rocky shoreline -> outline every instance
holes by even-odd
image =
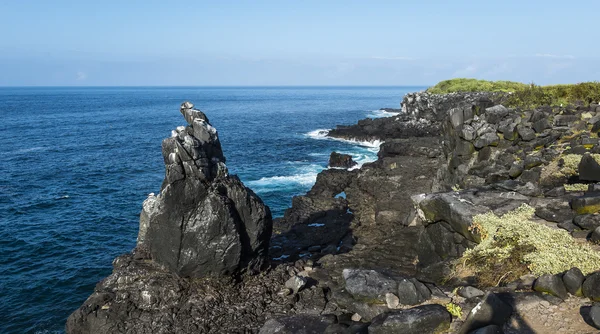
[[[575,262],[561,273],[537,275],[523,272],[522,265],[490,275],[491,285],[473,273],[457,272],[455,264],[470,249],[477,249],[485,237],[475,224],[481,215],[492,213],[501,216],[527,205],[534,213],[531,223],[572,236],[577,242],[598,251],[593,242],[600,240],[600,155],[600,107],[596,104],[538,108],[534,110],[508,109],[501,105],[506,95],[497,93],[457,93],[442,95],[415,93],[404,96],[401,114],[392,117],[360,121],[354,126],[339,126],[327,134],[335,138],[365,141],[383,140],[377,161],[353,170],[347,157],[331,156],[340,167],[322,171],[308,194],[295,197],[283,217],[272,220],[267,206],[235,177],[228,175],[217,134],[204,114],[185,103],[180,110],[189,126],[179,128],[163,144],[166,174],[160,194],[145,200],[136,250],[113,261],[113,273],[97,285],[93,294],[67,321],[67,333],[453,333],[529,333],[542,332],[593,333],[600,322],[600,307],[592,303],[600,300],[600,269]]]

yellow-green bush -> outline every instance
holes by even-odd
[[[521,207],[500,217],[490,212],[485,214],[474,216],[473,221],[474,230],[481,235],[483,241],[475,247],[466,251],[461,259],[457,262],[457,266],[467,267],[479,278],[481,285],[495,285],[502,279],[509,281],[515,280],[522,275],[530,272],[536,275],[560,273],[574,267],[578,267],[585,274],[596,271],[600,268],[600,253],[593,250],[589,245],[580,243],[571,237],[567,231],[556,229],[531,221],[535,209],[523,203]]]

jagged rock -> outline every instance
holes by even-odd
[[[425,222],[436,222],[444,220],[450,224],[453,230],[459,233],[467,239],[475,242],[479,241],[479,236],[475,235],[469,229],[472,223],[472,219],[474,215],[486,212],[486,208],[481,206],[476,206],[468,200],[461,198],[461,195],[453,193],[436,193],[438,194],[417,195],[412,197],[413,201],[419,208]]]
[[[270,211],[257,196],[236,177],[228,175],[216,130],[208,123],[208,119],[201,111],[190,108],[191,104],[185,102],[180,109],[188,123],[188,127],[178,127],[171,138],[165,139],[162,144],[166,173],[160,194],[156,196],[151,195],[145,200],[140,218],[140,229],[136,249],[150,256],[152,260],[182,276],[202,277],[208,275],[228,275],[247,270],[253,272],[258,270],[265,264],[272,225]]]
[[[580,120],[579,116],[577,115],[556,115],[554,118],[554,126],[568,126],[574,122]]]
[[[295,275],[285,282],[285,287],[289,289],[290,289],[294,292],[292,293],[297,293],[305,287],[307,283],[307,279],[306,278],[302,276]]]
[[[397,293],[398,284],[394,279],[378,272],[374,270],[348,269],[343,269],[343,275],[345,282],[346,289],[354,298],[373,300],[375,299],[384,300],[387,293]]]
[[[357,165],[357,163],[353,161],[352,156],[351,156],[347,154],[341,154],[336,152],[332,152],[329,159],[329,166],[331,167],[350,168]]]
[[[424,284],[413,278],[409,279],[404,278],[398,281],[398,296],[400,304],[407,305],[415,305],[423,302],[431,297],[431,292]]]
[[[533,124],[533,128],[537,134],[541,133],[545,130],[551,128],[549,121],[545,118],[534,122]]]
[[[474,143],[474,146],[479,149],[484,147],[487,146],[497,146],[499,142],[500,138],[498,136],[495,132],[487,132],[477,138]]]
[[[430,304],[416,307],[404,310],[395,310],[380,315],[374,318],[369,328],[369,334],[412,334],[435,333],[442,332],[448,328],[452,320],[452,315],[443,306],[436,304]]]
[[[566,288],[561,278],[556,275],[546,274],[539,277],[534,284],[533,289],[536,291],[547,293],[560,298],[564,300],[568,297]]]
[[[523,125],[518,125],[517,127],[517,131],[522,140],[526,141],[530,141],[536,138],[535,133],[535,131],[530,128]]]
[[[485,118],[487,122],[491,124],[495,124],[499,123],[502,119],[508,115],[509,111],[507,108],[502,105],[497,105],[492,107],[488,108],[485,109]]]
[[[508,173],[511,178],[516,178],[520,176],[523,173],[524,169],[524,162],[522,161],[515,161],[511,166]]]
[[[301,314],[299,315],[294,315],[275,319],[271,319],[266,322],[260,330],[258,334],[279,334],[324,333],[328,326],[331,325],[331,320],[327,318],[313,315],[307,315]]]
[[[472,298],[480,297],[486,294],[482,291],[474,287],[470,286],[466,286],[464,287],[459,288],[457,292],[459,296],[469,299]]]
[[[593,156],[589,154],[585,154],[582,158],[579,164],[578,169],[579,173],[579,177],[581,180],[594,181],[600,181],[600,164],[595,160]]]
[[[582,289],[582,285],[585,279],[585,277],[579,268],[574,267],[569,270],[564,274],[562,278],[564,285],[569,293],[573,294],[571,295],[582,296],[583,294]]]
[[[492,100],[497,101],[501,100],[507,95],[503,93],[478,92],[468,93],[454,93],[439,95],[422,92],[410,93],[405,95],[401,104],[403,113],[418,119],[424,119],[433,122],[443,121],[447,114],[447,111],[456,108],[466,110],[473,115],[477,114],[494,105]]]
[[[490,325],[496,325],[502,327],[512,314],[513,310],[511,306],[506,303],[499,298],[495,294],[488,292],[476,306],[471,310],[460,329],[458,333],[462,334],[466,334],[477,329]]]

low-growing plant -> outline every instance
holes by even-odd
[[[496,216],[492,212],[475,216],[472,221],[482,230],[480,243],[475,247],[466,251],[461,258],[457,260],[455,265],[466,267],[478,278],[480,284],[484,286],[496,286],[502,281],[513,281],[525,274],[532,273],[536,275],[560,273],[574,267],[580,268],[584,274],[593,272],[600,268],[600,253],[593,250],[589,245],[580,243],[571,237],[567,231],[556,229],[531,221],[535,209],[523,203],[522,206],[500,217]]]
[[[453,316],[457,318],[461,318],[462,316],[462,308],[458,305],[451,302],[445,305],[445,306],[449,313]]]
[[[578,183],[576,184],[566,184],[564,185],[564,189],[567,191],[587,191],[588,187],[588,185],[586,184]]]

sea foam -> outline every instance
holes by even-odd
[[[373,110],[369,112],[368,117],[371,118],[380,118],[391,117],[396,116],[400,114],[400,112],[389,112],[381,109],[379,110]]]

